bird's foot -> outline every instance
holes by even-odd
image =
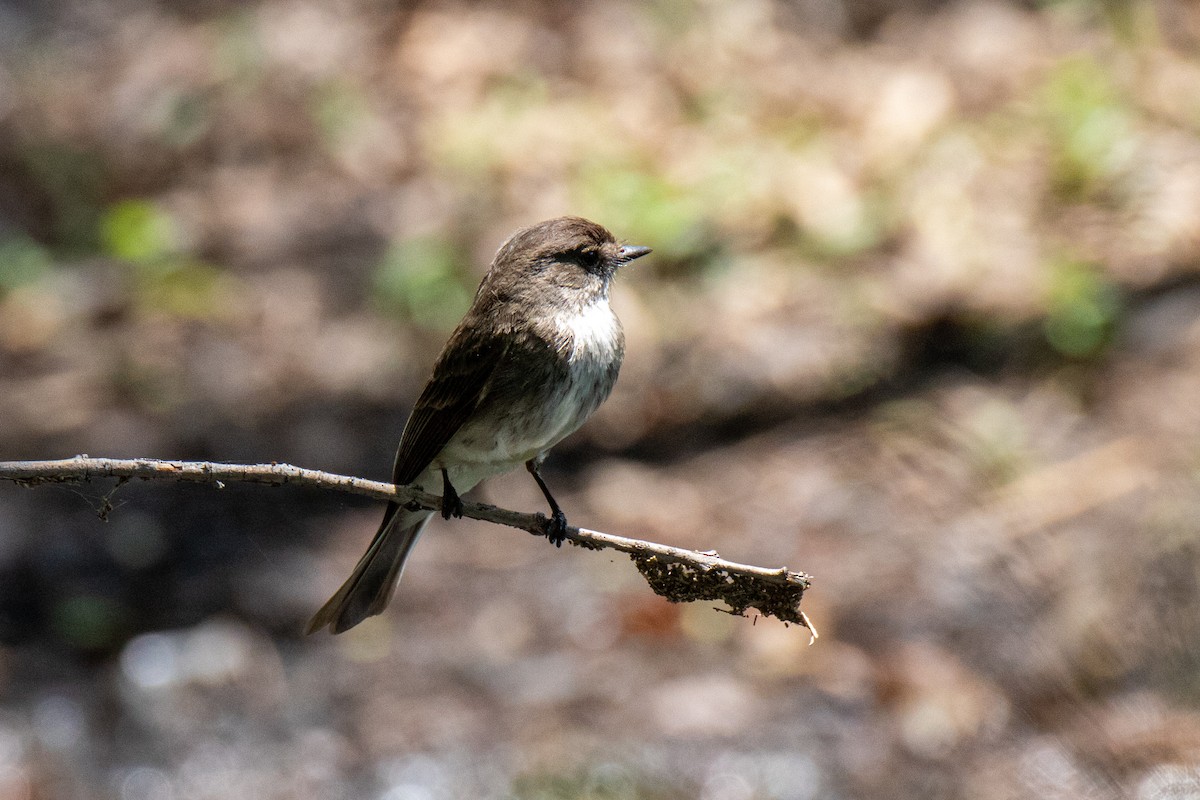
[[[464,504],[460,498],[456,495],[442,497],[441,516],[448,521],[451,517],[458,518],[462,518],[464,511]]]
[[[548,540],[555,546],[560,548],[565,540],[568,526],[567,520],[565,515],[561,510],[556,508],[549,519],[547,520],[545,534]]]
[[[451,484],[445,470],[443,470],[443,493],[440,513],[443,519],[449,520],[451,517],[462,518],[464,510],[464,505],[461,499]]]

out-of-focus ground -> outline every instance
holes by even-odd
[[[621,276],[614,300],[628,332],[628,358],[615,395],[590,424],[553,454],[547,473],[575,523],[816,575],[804,606],[823,636],[810,648],[806,631],[655,598],[626,561],[463,520],[431,526],[388,613],[341,637],[300,637],[303,622],[346,575],[377,525],[378,505],[282,487],[122,486],[107,523],[95,515],[111,486],[0,488],[0,800],[42,798],[696,798],[740,800],[823,798],[1200,798],[1200,7],[1185,0],[1032,3],[863,0],[457,3],[8,0],[0,3],[0,459],[104,455],[286,462],[383,479],[409,406],[495,248],[514,227],[563,213],[585,214],[656,253]],[[527,475],[494,479],[475,495],[517,509],[542,509]]]

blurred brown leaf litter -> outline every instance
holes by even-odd
[[[1184,0],[899,3],[883,0],[454,3],[0,1],[0,451],[6,459],[98,455],[286,462],[369,477],[384,477],[407,409],[496,246],[512,228],[563,213],[583,214],[656,251],[614,288],[629,352],[614,397],[546,466],[574,523],[814,574],[804,607],[823,636],[811,649],[804,631],[656,599],[624,559],[552,549],[477,523],[438,524],[422,542],[392,611],[342,638],[301,643],[300,624],[351,567],[375,522],[375,506],[290,490],[123,487],[105,524],[92,511],[109,486],[0,491],[0,797],[710,798],[1156,798],[1200,796],[1200,147],[1200,11]],[[539,496],[516,475],[489,481],[478,496],[510,508],[540,508]]]

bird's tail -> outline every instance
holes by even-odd
[[[328,626],[333,635],[350,629],[368,617],[381,613],[390,601],[403,570],[406,559],[433,512],[404,510],[397,503],[389,503],[382,523],[370,545],[347,580],[310,620],[305,630],[307,635]]]

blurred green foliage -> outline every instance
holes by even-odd
[[[451,241],[435,236],[422,236],[396,242],[388,250],[375,275],[374,297],[380,307],[397,311],[422,326],[447,330],[452,329],[472,301],[474,280],[463,274],[462,265],[470,261]]]
[[[174,219],[146,200],[124,200],[110,207],[102,219],[101,234],[104,251],[110,256],[137,264],[148,265],[167,259],[176,252],[177,231]]]
[[[366,98],[360,88],[344,81],[328,81],[314,88],[309,100],[309,112],[316,123],[326,144],[336,145],[351,131],[369,117],[370,112]]]
[[[201,92],[186,92],[176,91],[170,93],[160,133],[163,142],[176,150],[181,150],[202,140],[209,130],[212,120],[211,102],[207,96]]]
[[[149,269],[140,270],[138,276],[138,298],[144,307],[169,314],[173,316],[199,319],[220,316],[225,309],[224,302],[230,295],[232,289],[230,277],[211,265],[193,260],[171,260],[156,263]]]
[[[19,234],[0,238],[0,293],[37,281],[50,270],[53,262],[49,252],[43,247],[26,236]]]
[[[147,200],[131,199],[115,203],[103,215],[100,226],[103,252],[131,266],[136,300],[144,308],[182,317],[205,318],[219,316],[232,289],[232,278],[211,265],[199,261],[182,250],[177,223],[169,214]]]
[[[1090,55],[1066,59],[1051,71],[1039,94],[1045,120],[1054,149],[1053,180],[1060,195],[1067,200],[1086,200],[1108,186],[1109,182],[1130,159],[1136,146],[1131,112],[1112,80],[1112,68],[1101,64]]]
[[[1120,294],[1098,266],[1064,258],[1049,269],[1048,307],[1043,329],[1047,340],[1054,349],[1065,356],[1076,358],[1093,357],[1100,354],[1110,340],[1122,307]]]
[[[228,80],[234,89],[247,91],[258,85],[264,73],[266,57],[252,6],[221,15],[217,23],[217,37],[215,47],[215,60],[223,79]]]
[[[627,767],[615,764],[598,764],[569,774],[546,772],[519,777],[513,782],[509,796],[510,800],[676,800],[690,795],[673,787],[668,787],[650,776],[640,775]]]

